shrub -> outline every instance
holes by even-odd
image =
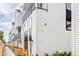
[[[49,54],[47,53],[45,53],[45,56],[49,56]]]
[[[69,51],[67,56],[71,56],[71,51],[70,53]]]
[[[39,56],[37,53],[36,56]]]
[[[53,56],[71,56],[71,52],[63,51],[65,52],[60,52],[56,51],[55,53],[52,53],[52,57]],[[43,54],[46,56],[51,56],[51,55],[50,55],[47,53]],[[39,56],[37,53],[36,56]]]
[[[56,52],[51,55],[54,56],[71,56],[71,52],[65,52],[67,51],[61,52],[56,51]]]

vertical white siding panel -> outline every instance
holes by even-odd
[[[72,25],[73,29],[72,27],[73,31],[72,29],[73,34],[72,43],[72,55],[74,55],[78,56],[79,54],[79,4],[73,4],[72,7],[73,8],[72,11]]]
[[[48,12],[47,12],[43,10],[38,10],[37,15],[37,24],[36,22],[37,28],[36,26],[37,30],[37,40],[36,38],[37,42],[36,40],[37,45],[36,43],[37,47],[36,49],[38,50],[36,52],[40,55],[44,55],[44,53],[48,53],[51,54],[57,51],[61,52],[62,51],[71,51],[71,31],[67,31],[66,28],[66,5],[63,3],[51,3],[53,4],[49,3],[48,6]],[[45,24],[45,23],[47,23],[46,27]]]

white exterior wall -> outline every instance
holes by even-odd
[[[72,43],[72,55],[75,56],[79,56],[79,3],[75,3],[77,4],[72,4],[72,41],[71,39]]]
[[[57,3],[57,4],[53,3],[52,4],[48,4],[48,14],[47,12],[43,10],[39,10],[37,11],[36,22],[36,36],[37,34],[36,39],[36,53],[40,55],[44,55],[44,53],[51,53],[49,54],[56,52],[57,51],[61,52],[59,51],[71,51],[71,31],[67,31],[66,28],[66,7],[64,6],[67,6],[63,3],[59,3],[61,4]],[[47,24],[45,27],[44,23],[48,23]]]
[[[21,36],[22,42],[21,47],[24,48],[24,32],[28,30],[26,29],[27,25],[26,27],[27,20],[32,19],[32,38],[33,42],[32,51],[32,55],[37,55],[35,54],[44,55],[44,53],[51,53],[49,54],[56,52],[57,51],[61,52],[59,51],[71,51],[71,31],[67,31],[66,28],[66,7],[64,3],[63,4],[61,3],[59,4],[58,2],[57,4],[53,3],[52,4],[48,4],[48,12],[40,9],[38,10],[33,11],[33,12],[29,17],[24,23],[23,25],[22,23],[22,29]],[[45,23],[47,23],[47,24],[45,27]]]
[[[10,33],[12,34],[9,34],[9,38],[11,42],[12,45],[13,43],[12,42],[15,32],[16,34],[15,25],[12,24],[11,27]]]
[[[21,12],[17,12],[16,10],[16,15],[15,26],[18,27],[16,26],[21,26],[22,24],[22,13]]]
[[[37,38],[36,31],[36,25],[37,27],[36,23],[36,19],[37,21],[36,16],[37,15],[36,12],[38,11],[34,10],[31,16],[32,18],[32,38],[33,42],[32,47],[32,55],[36,55],[36,36]]]
[[[25,23],[20,26],[22,26],[21,29],[21,47],[24,48],[24,32],[26,31],[26,27],[27,27],[25,24]]]
[[[36,55],[36,10],[34,11],[33,12],[29,17],[27,20],[26,19],[22,26],[22,31],[21,35],[22,41],[21,47],[24,48],[24,32],[28,30],[27,25],[25,24],[29,23],[29,20],[32,20],[32,38],[33,42],[32,47],[32,55]],[[30,42],[29,43],[30,45]],[[29,47],[30,47],[30,46],[29,45]]]

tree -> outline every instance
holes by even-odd
[[[0,31],[0,40],[4,40],[3,39],[4,32]]]

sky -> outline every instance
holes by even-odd
[[[0,31],[3,31],[4,33],[4,39],[7,43],[9,40],[9,34],[11,27],[12,20],[13,22],[15,19],[15,13],[16,5],[18,4],[12,3],[0,3]]]

